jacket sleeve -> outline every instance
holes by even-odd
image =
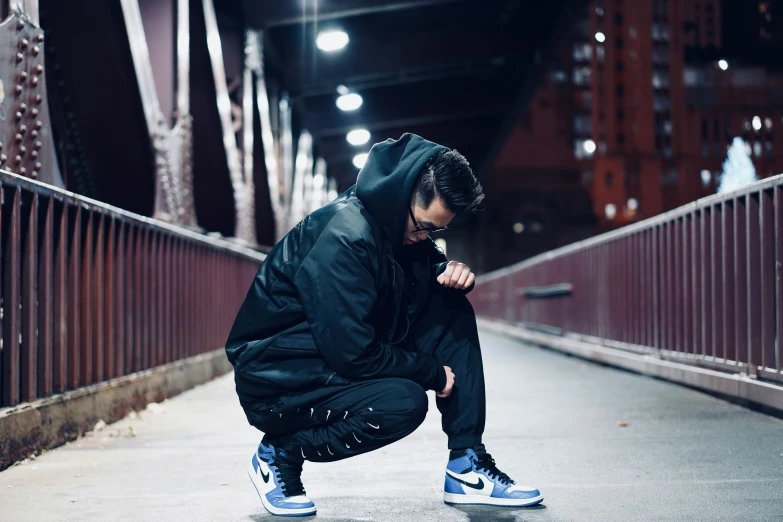
[[[432,281],[433,287],[437,293],[446,297],[466,296],[475,286],[475,281],[467,289],[456,289],[452,287],[448,287],[441,284],[437,281],[437,277],[446,270],[448,262],[447,258],[434,242],[432,242],[433,259],[437,262],[431,267]]]
[[[363,241],[350,238],[342,231],[327,227],[313,246],[294,277],[294,283],[300,296],[316,345],[329,366],[341,376],[354,380],[364,380],[376,378],[400,377],[412,380],[425,388],[440,391],[445,385],[445,370],[432,356],[416,352],[403,350],[394,345],[376,342],[375,323],[378,311],[375,279],[372,272],[369,253]]]

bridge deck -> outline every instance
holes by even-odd
[[[682,387],[566,357],[483,332],[488,391],[488,423],[485,441],[501,468],[521,483],[538,486],[546,497],[543,506],[521,510],[448,507],[441,502],[445,440],[433,400],[426,423],[407,439],[371,454],[332,464],[306,464],[303,479],[308,492],[319,507],[318,520],[430,521],[434,520],[619,521],[783,520],[783,422]],[[59,520],[225,520],[248,521],[268,518],[245,473],[245,465],[260,436],[247,425],[234,393],[230,374],[104,429],[0,474],[0,519],[34,521]]]

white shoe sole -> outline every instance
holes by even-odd
[[[316,514],[316,508],[283,509],[272,505],[262,492],[266,484],[256,472],[253,466],[252,459],[248,466],[248,475],[256,490],[265,509],[271,514],[279,516],[304,516]]]
[[[496,498],[480,495],[468,495],[462,494],[444,493],[444,502],[448,504],[476,504],[500,506],[515,507],[522,507],[535,505],[543,502],[543,496],[540,495],[536,497],[524,499],[510,499]]]

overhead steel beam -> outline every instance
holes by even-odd
[[[394,119],[388,114],[382,117],[369,115],[365,118],[358,118],[349,122],[345,121],[337,123],[332,126],[310,126],[313,130],[312,135],[322,137],[345,135],[348,131],[356,127],[362,127],[372,132],[392,128],[411,128],[422,125],[453,122],[494,114],[504,114],[508,109],[505,104],[496,104],[478,109],[460,112],[452,111],[446,111],[426,113],[420,116],[403,117]]]
[[[503,119],[502,113],[477,115],[472,118],[442,122],[435,122],[416,125],[409,124],[400,126],[381,129],[372,132],[369,144],[380,142],[388,138],[398,139],[403,133],[410,132],[419,135],[427,139],[449,147],[458,149],[467,144],[481,143],[486,144],[491,141],[493,134]],[[345,134],[336,135],[324,136],[316,142],[320,153],[325,159],[330,159],[363,149],[351,145],[347,142]]]
[[[338,19],[392,11],[422,8],[460,2],[466,0],[415,0],[397,1],[375,0],[331,0],[327,2],[312,0],[295,1],[291,0],[273,2],[269,1],[245,0],[244,7],[246,23],[250,26],[258,28],[266,28]]]
[[[362,28],[352,35],[352,42],[338,57],[318,55],[306,67],[302,67],[302,56],[301,35],[292,33],[273,39],[277,42],[284,71],[286,86],[293,97],[342,84],[352,88],[359,88],[353,83],[373,83],[403,79],[409,81],[422,76],[450,76],[467,72],[479,75],[483,70],[500,67],[507,62],[526,57],[530,49],[536,46],[540,33],[531,25],[514,33],[483,28],[458,27],[447,30],[433,28],[407,30],[403,38],[384,37],[384,28]],[[466,34],[470,34],[470,40],[466,42]]]

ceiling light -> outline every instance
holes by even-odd
[[[336,103],[338,108],[344,111],[352,111],[358,109],[362,105],[363,101],[362,97],[358,94],[354,93],[350,93],[348,94],[344,94],[338,97]]]
[[[365,129],[354,129],[347,134],[346,138],[348,142],[352,145],[357,146],[362,145],[368,142],[370,138],[370,133]]]
[[[356,155],[353,159],[353,165],[359,169],[363,168],[366,163],[368,157],[368,153],[361,153]]]
[[[589,154],[592,154],[596,149],[596,145],[594,141],[590,139],[584,141],[583,146],[584,150]]]
[[[722,59],[718,61],[719,68],[725,71],[727,70],[729,66],[727,61]]]
[[[601,43],[605,42],[605,38],[606,40],[604,33],[600,32],[596,32],[598,33],[595,33],[595,39],[600,43]]]
[[[349,37],[344,31],[338,30],[332,30],[330,31],[323,31],[319,33],[316,39],[316,44],[319,49],[326,52],[333,52],[343,48],[349,43]]]

